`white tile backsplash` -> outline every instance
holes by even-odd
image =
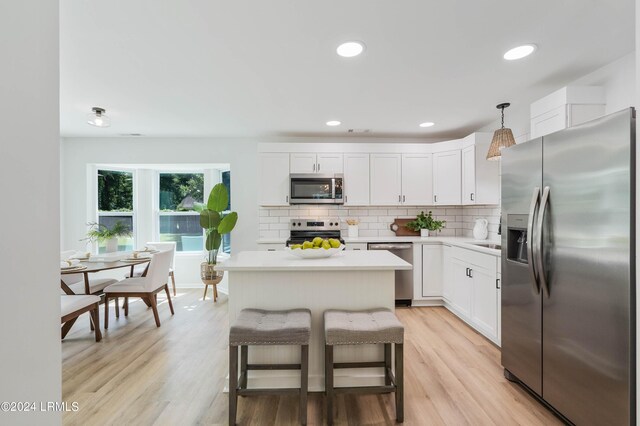
[[[422,211],[431,211],[436,219],[448,221],[440,236],[457,236],[472,237],[472,231],[476,219],[481,217],[488,220],[489,239],[499,239],[497,233],[500,217],[500,206],[452,206],[424,207],[416,206],[396,208],[377,206],[358,207],[330,206],[301,206],[259,208],[259,226],[260,238],[285,238],[289,236],[288,226],[290,218],[310,218],[337,217],[341,218],[341,229],[345,236],[347,231],[346,218],[360,220],[359,231],[360,236],[376,237],[381,236],[391,236],[395,234],[388,228],[395,218],[413,218]]]

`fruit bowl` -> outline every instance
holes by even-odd
[[[314,249],[300,249],[302,248],[291,249],[288,247],[285,249],[293,255],[305,259],[328,258],[342,251],[346,247],[343,245],[338,246],[340,247],[327,249],[322,248]]]

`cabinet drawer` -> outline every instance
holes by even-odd
[[[473,265],[486,269],[491,272],[495,274],[497,271],[497,261],[495,256],[488,254],[480,253],[475,251],[462,248],[458,247],[453,247],[452,257],[463,261],[468,264]]]
[[[367,251],[367,243],[345,243],[345,250]]]

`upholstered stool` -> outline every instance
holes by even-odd
[[[329,425],[333,424],[333,395],[340,393],[388,393],[395,392],[396,412],[396,422],[403,422],[404,415],[403,380],[403,342],[404,328],[393,312],[384,308],[378,308],[369,310],[359,311],[329,310],[324,312],[325,342],[325,387],[327,406],[327,421]],[[334,368],[370,368],[379,367],[384,368],[385,376],[385,385],[379,386],[353,387],[345,387],[335,388],[333,383],[334,375]],[[377,362],[355,362],[333,363],[333,353],[334,345],[363,345],[365,344],[384,344],[384,360]],[[391,344],[395,345],[395,377],[391,367]]]
[[[308,347],[310,339],[311,323],[311,312],[307,309],[299,309],[280,311],[273,311],[254,309],[244,309],[240,313],[235,323],[230,327],[229,344],[229,425],[235,425],[237,409],[237,395],[257,395],[295,393],[299,393],[300,417],[301,424],[305,425],[307,420],[308,364]],[[248,345],[299,345],[301,349],[301,364],[248,364]],[[301,370],[301,388],[269,389],[247,389],[248,370]],[[240,347],[240,377],[238,380],[238,347]]]

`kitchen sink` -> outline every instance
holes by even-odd
[[[485,247],[485,248],[501,250],[501,246],[500,244],[488,243],[470,243],[472,244],[481,247]]]

